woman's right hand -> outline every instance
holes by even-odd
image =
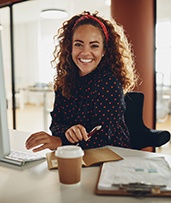
[[[76,124],[78,125],[75,125],[69,128],[65,133],[65,135],[67,139],[69,142],[73,143],[73,144],[83,140],[87,141],[88,140],[88,136],[87,136],[88,134],[85,128],[85,127],[80,124]]]
[[[61,146],[62,144],[62,142],[60,138],[58,137],[52,136],[47,133],[43,131],[39,132],[38,132],[31,135],[30,136],[26,141],[25,145],[27,149],[33,149],[33,152],[37,152],[48,148],[51,150],[56,150],[58,146]]]

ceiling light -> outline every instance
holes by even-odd
[[[111,0],[105,0],[105,4],[108,6],[111,6]]]
[[[68,14],[65,10],[55,9],[44,9],[46,10],[42,10],[40,15],[41,15],[42,18],[53,19],[60,19],[64,18],[68,16]]]

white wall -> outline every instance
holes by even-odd
[[[36,22],[31,22],[29,23],[14,25],[14,50],[15,72],[16,88],[21,87],[26,87],[33,84],[38,81],[39,74],[38,69],[39,64],[38,49],[38,23]]]

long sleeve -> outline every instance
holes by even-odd
[[[63,118],[62,107],[61,103],[64,98],[62,96],[60,91],[56,91],[58,92],[55,92],[55,98],[53,111],[51,113],[52,122],[50,126],[50,130],[51,130],[53,136],[57,136],[61,138],[62,142],[63,145],[72,144],[66,139],[65,135],[65,131],[69,128],[70,125],[67,124]]]

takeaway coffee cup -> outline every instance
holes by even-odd
[[[59,146],[55,152],[55,156],[57,157],[58,163],[58,167],[59,179],[61,183],[66,184],[75,184],[80,182],[81,174],[82,162],[82,158],[84,154],[84,151],[78,146],[67,145],[67,146]]]

